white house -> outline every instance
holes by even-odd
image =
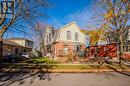
[[[72,22],[56,30],[53,27],[49,26],[46,28],[44,35],[44,41],[45,51],[46,53],[50,53],[54,56],[61,56],[73,54],[77,52],[77,51],[84,50],[85,48],[85,34],[81,32],[81,30],[79,26],[74,22]]]

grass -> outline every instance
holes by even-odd
[[[52,66],[52,69],[93,69],[97,68],[97,65],[93,66],[94,65],[66,65],[62,64],[60,65],[56,65]]]
[[[23,69],[32,69],[45,68],[51,68],[52,65],[49,64],[55,64],[59,63],[59,62],[52,59],[41,57],[39,58],[37,58],[29,59],[21,63],[2,63],[0,66],[0,68],[8,68],[6,69],[10,68]]]
[[[97,67],[100,65],[94,65],[80,64],[50,64],[40,63],[36,64],[32,63],[6,63],[2,65],[4,68],[34,68],[34,69],[39,67],[43,67],[44,68],[46,66],[50,67],[52,69],[94,69],[105,68],[103,69],[108,68],[107,65],[102,65],[101,67]]]
[[[41,63],[37,64],[32,63],[34,64],[30,63],[22,64],[16,63],[18,64],[11,63],[13,64],[6,64],[6,67],[5,64],[3,68],[1,68],[1,71],[6,71],[7,68],[7,71],[11,72],[12,71],[26,71],[24,72],[29,71],[36,71],[34,70],[38,71],[42,71],[41,70],[46,72],[63,73],[84,73],[92,72],[96,73],[99,72],[103,72],[116,71],[114,70],[119,71],[125,71],[123,70],[128,71],[130,71],[130,68],[129,68],[125,66],[124,65],[122,69],[119,65],[110,65],[104,64],[100,66],[98,65],[92,65],[88,64],[90,65],[84,64],[45,64]]]
[[[27,60],[26,63],[32,63],[36,64],[40,63],[49,64],[55,64],[59,63],[59,62],[52,59],[41,57],[39,58],[35,58]]]
[[[42,58],[36,58],[30,59],[26,61],[23,63],[6,63],[1,65],[1,68],[9,68],[24,69],[31,69],[44,68],[46,67],[50,69],[69,69],[67,70],[72,69],[81,69],[79,70],[88,69],[110,69],[110,66],[116,69],[123,69],[121,68],[126,69],[130,68],[124,65],[122,65],[122,67],[117,64],[116,63],[111,65],[105,64],[101,65],[101,66],[98,64],[60,64],[59,62],[52,59],[46,58],[40,57]]]

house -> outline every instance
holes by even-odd
[[[6,40],[14,42],[25,47],[32,48],[33,48],[33,41],[29,40],[30,39],[20,38],[8,38],[10,39],[6,39]]]
[[[15,55],[19,55],[23,53],[24,52],[31,52],[33,48],[33,41],[27,39],[19,38],[11,38],[9,39],[3,39],[3,56],[9,54]]]
[[[53,27],[49,26],[46,29],[44,35],[44,47],[45,47],[44,49],[45,53],[49,53],[54,56],[62,56],[74,54],[77,52],[85,49],[85,34],[81,32],[81,30],[79,26],[74,22],[72,22],[60,28],[55,30]]]

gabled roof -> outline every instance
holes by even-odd
[[[31,47],[23,46],[17,43],[7,39],[3,39],[3,44],[14,46],[26,48],[30,48]]]
[[[16,46],[23,46],[21,45],[16,43],[7,39],[3,39],[3,44],[11,45]]]
[[[72,21],[74,22],[71,22],[65,25],[58,29],[56,30],[66,29],[64,28],[73,24],[77,26],[76,27],[80,30],[81,30],[80,27],[75,23],[77,22]]]

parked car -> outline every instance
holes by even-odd
[[[28,58],[26,59],[36,57],[33,53],[29,52],[25,52],[21,54],[21,57]]]
[[[30,53],[29,52],[25,52],[21,54],[21,57],[30,58]]]
[[[17,62],[25,60],[26,58],[15,56],[17,55],[5,55],[3,59],[4,62]]]

